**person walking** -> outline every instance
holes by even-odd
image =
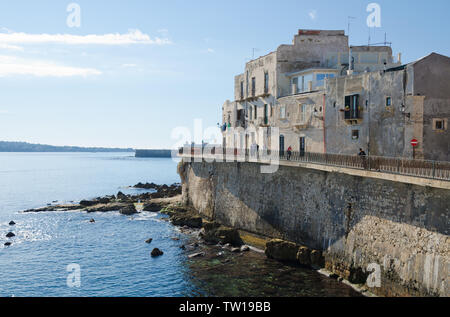
[[[290,145],[287,150],[287,160],[290,160],[291,158],[292,152],[292,148]]]
[[[367,162],[366,157],[367,155],[365,151],[361,148],[360,147],[358,156],[361,158],[363,167],[365,169],[367,169]]]

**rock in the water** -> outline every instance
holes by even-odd
[[[95,220],[94,219],[90,219],[89,223],[90,222],[91,223],[95,223]]]
[[[150,244],[151,244],[153,240],[154,239],[150,238],[146,240],[145,243]]]
[[[149,212],[158,212],[162,210],[162,209],[161,205],[154,203],[149,203],[144,205],[144,209],[142,210]]]
[[[132,215],[137,213],[135,206],[132,204],[130,204],[120,209],[120,214],[125,215]]]
[[[10,232],[5,236],[8,238],[16,237],[15,236],[15,234],[11,232]]]
[[[127,204],[121,203],[111,203],[107,204],[101,204],[90,207],[88,207],[85,209],[87,213],[100,212],[120,211],[123,208],[128,206]]]
[[[230,243],[227,243],[221,248],[227,250],[231,250],[232,247]]]
[[[17,224],[13,221],[12,221],[10,222],[9,223],[10,226],[16,225]]]
[[[206,242],[214,244],[220,243],[225,244],[230,244],[239,248],[243,243],[238,230],[233,228],[230,228],[218,225],[214,223],[209,223],[204,226],[205,232],[201,235]]]
[[[157,248],[156,248],[152,250],[151,255],[153,257],[158,257],[163,255],[164,254],[163,251],[162,251]]]
[[[7,247],[12,245],[12,243],[11,242],[7,242],[3,245],[6,246],[7,246]]]
[[[201,257],[205,256],[205,253],[203,252],[198,252],[200,253],[195,253],[188,256],[188,258],[192,258]]]
[[[335,280],[339,279],[339,275],[338,275],[334,273],[333,273],[329,275],[329,278],[333,279],[337,279]]]
[[[246,252],[250,250],[249,246],[245,245],[243,245],[240,250],[242,252]]]
[[[309,266],[311,265],[311,251],[309,248],[305,247],[300,247],[298,250],[297,255],[297,259],[298,263],[302,265]]]
[[[202,218],[198,216],[182,215],[176,214],[171,217],[171,219],[172,223],[176,226],[187,226],[191,228],[201,228],[202,226]]]
[[[98,199],[98,203],[103,204],[107,204],[111,202],[111,198],[109,197],[102,197]]]
[[[240,248],[232,248],[231,251],[233,253],[239,253],[240,252]]]
[[[297,261],[297,254],[300,247],[294,243],[278,239],[267,241],[266,246],[265,253],[267,257],[280,261],[295,262]]]
[[[325,260],[321,251],[316,250],[312,250],[311,253],[311,263],[312,267],[317,268],[323,268],[325,265]]]
[[[89,207],[97,205],[99,202],[96,200],[84,200],[80,201],[79,205],[85,207]]]

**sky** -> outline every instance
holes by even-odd
[[[302,0],[169,0],[165,1],[141,0],[79,0],[75,1],[53,0],[0,0],[0,140],[60,145],[146,148],[171,148],[177,140],[172,138],[172,131],[179,126],[194,132],[194,119],[202,119],[203,129],[216,126],[221,120],[221,108],[225,100],[233,98],[234,76],[243,72],[246,61],[275,50],[280,44],[290,44],[298,29],[317,29],[348,30],[348,16],[352,17],[350,30],[350,45],[366,45],[370,34],[372,43],[384,41],[385,32],[396,56],[401,51],[403,63],[410,62],[434,52],[450,56],[450,0],[417,1],[413,0],[347,0],[343,1],[329,0],[306,1]],[[367,27],[367,6],[375,1],[381,7],[381,27]]]

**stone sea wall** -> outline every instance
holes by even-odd
[[[441,189],[390,181],[296,167],[281,166],[275,174],[261,174],[260,165],[253,163],[186,163],[179,164],[179,171],[182,181],[184,203],[191,205],[203,215],[228,226],[271,237],[287,240],[325,252],[325,268],[355,283],[364,283],[369,275],[372,292],[379,295],[396,296],[449,296],[450,212],[450,190]]]

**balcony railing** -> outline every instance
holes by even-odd
[[[230,157],[238,161],[266,163],[270,161],[293,162],[305,163],[364,170],[374,172],[395,174],[430,179],[450,181],[450,162],[437,161],[419,160],[404,158],[397,158],[373,156],[356,156],[337,154],[329,154],[305,152],[293,152],[289,155],[287,151],[281,153],[277,151],[258,151],[254,150],[214,148],[208,152],[213,156],[226,156],[227,161],[230,161]],[[201,157],[205,158],[209,155],[202,155],[202,148],[199,146],[194,148],[179,149],[179,154],[183,157]]]

